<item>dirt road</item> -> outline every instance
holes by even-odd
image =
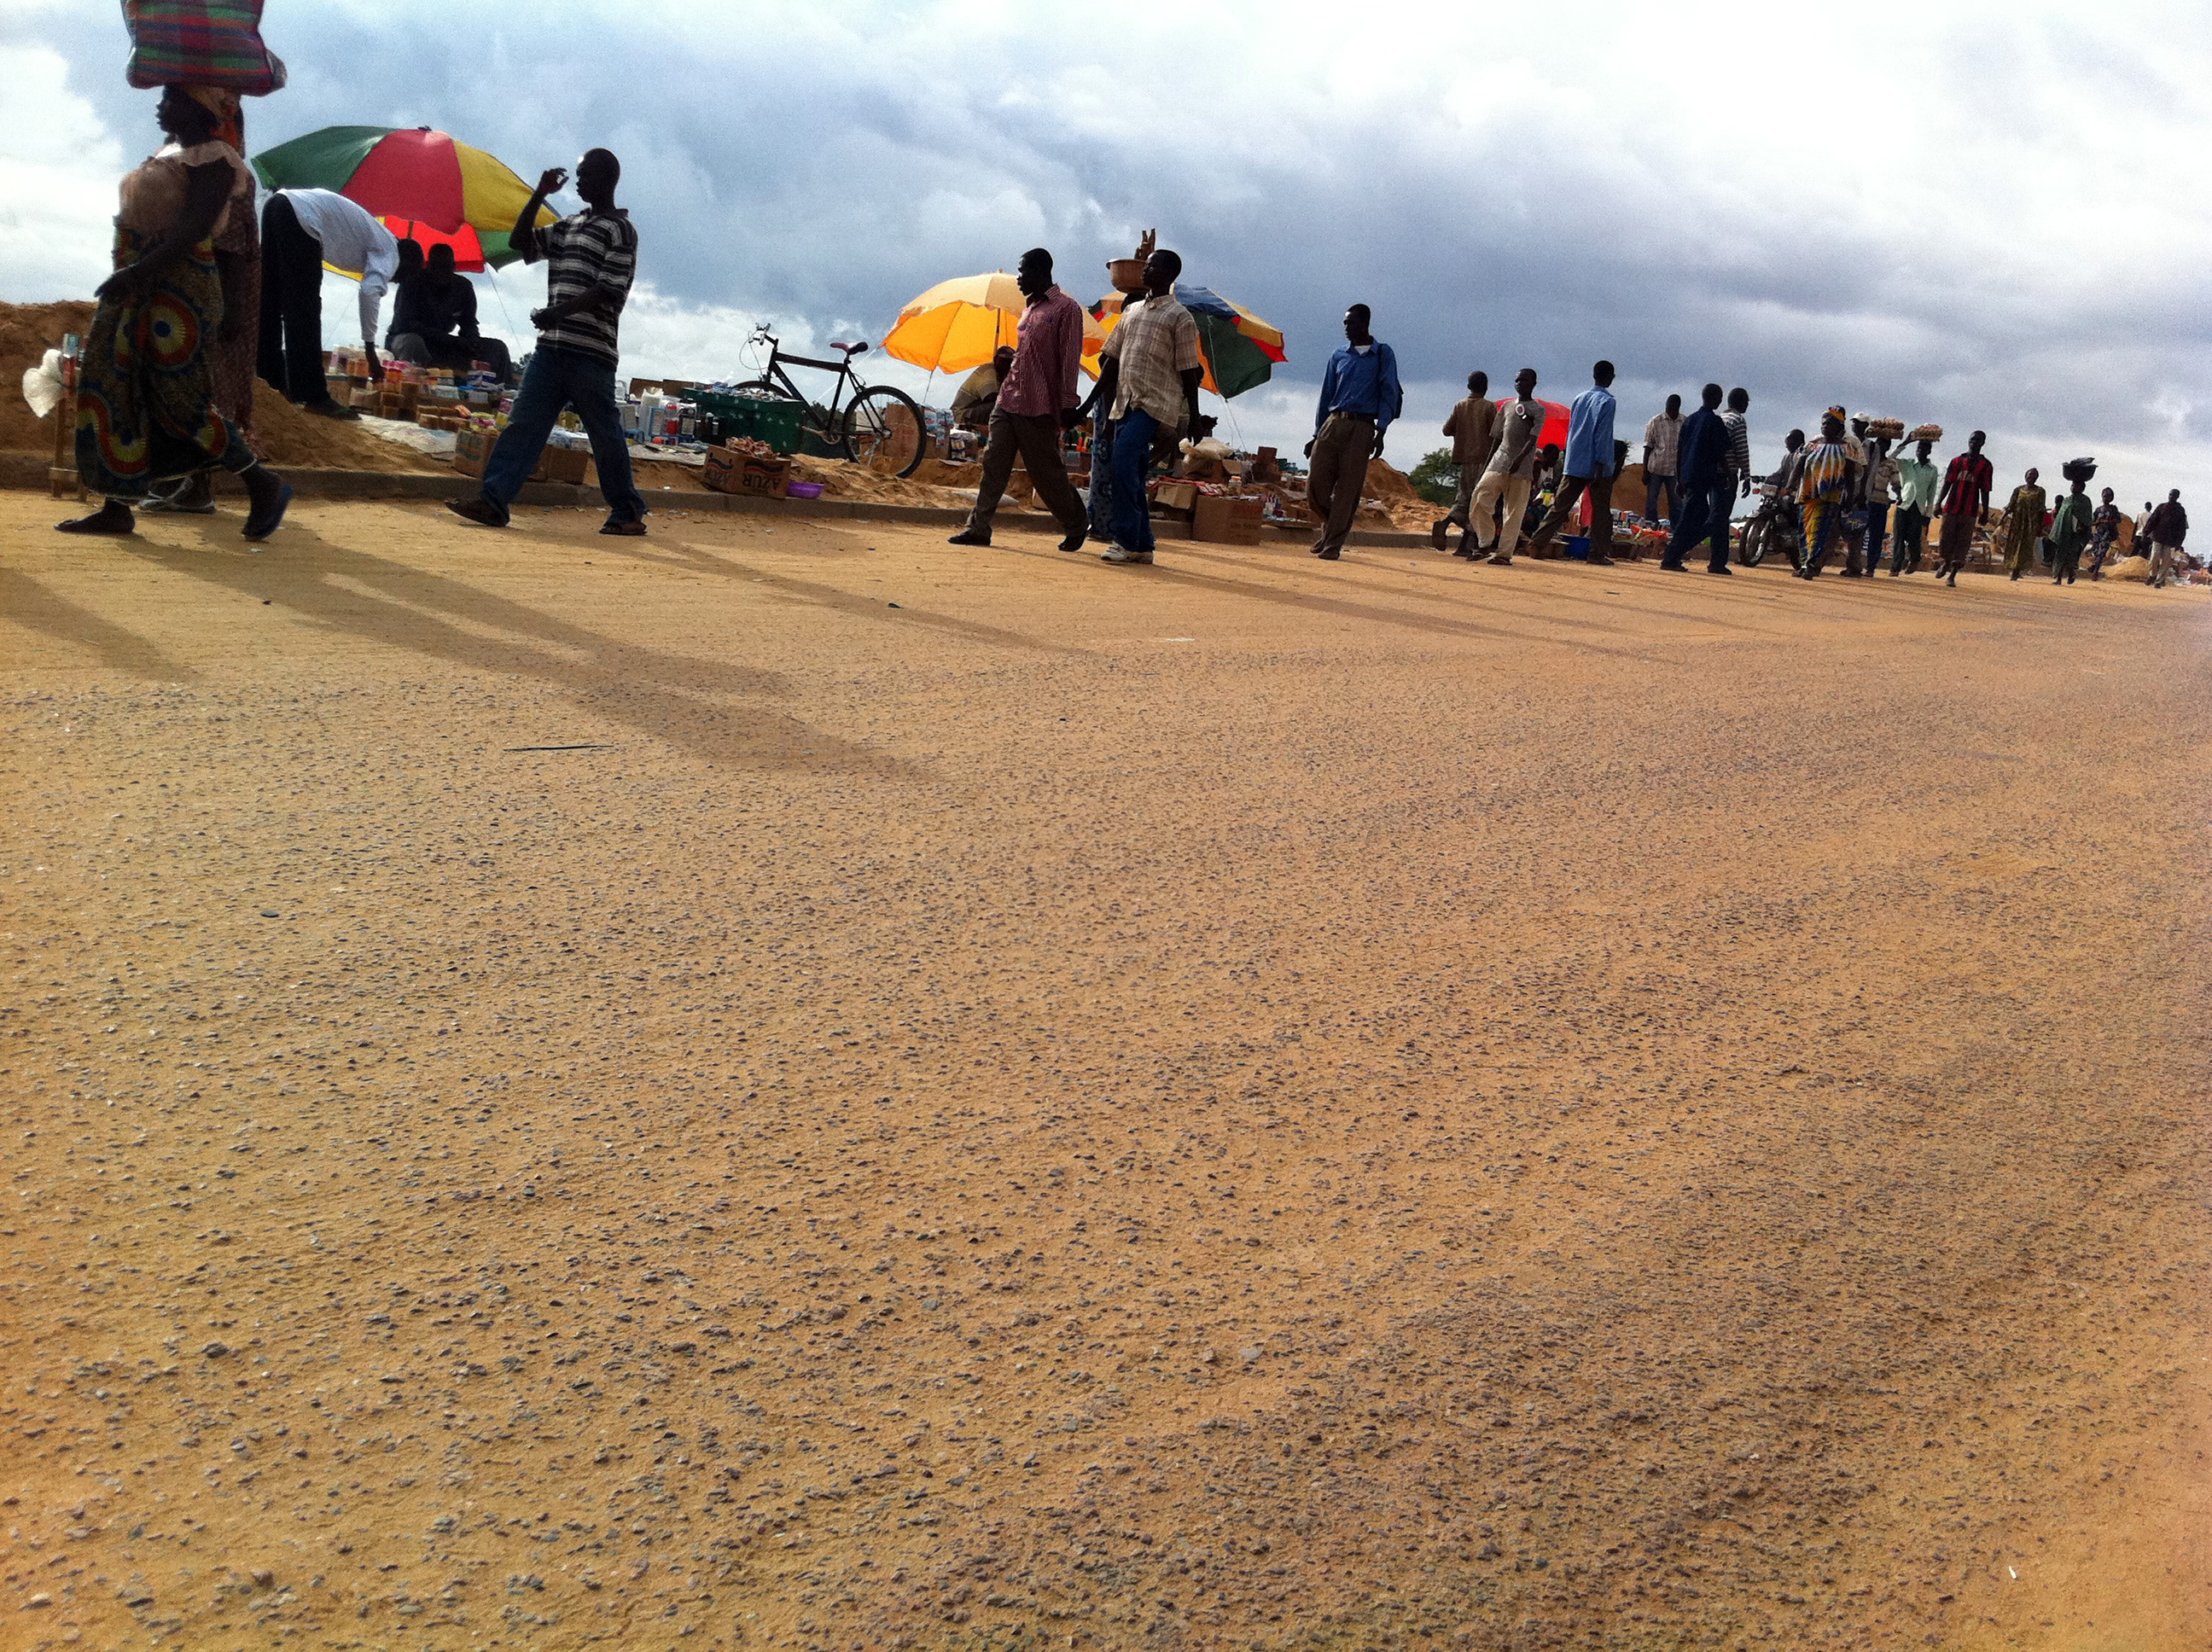
[[[918,529],[661,515],[643,543],[597,538],[593,517],[528,511],[502,536],[412,506],[310,506],[258,553],[227,516],[100,545],[52,537],[47,501],[0,497],[0,637],[5,637],[8,1160],[0,1644],[137,1648],[1275,1647],[2199,1649],[2212,1643],[2204,1048],[2208,598],[2188,590],[1664,575],[1651,566],[1475,568],[1427,553],[1167,547],[1153,569],[1111,569],[1025,533],[965,553]]]

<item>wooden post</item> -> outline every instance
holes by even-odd
[[[56,422],[53,452],[50,467],[50,493],[56,499],[82,501],[87,496],[75,462],[74,440],[76,392],[76,362],[72,357],[64,356],[62,369],[64,386],[62,398],[53,411]]]

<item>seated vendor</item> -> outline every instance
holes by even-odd
[[[510,374],[509,353],[503,341],[482,337],[478,331],[474,285],[457,271],[453,246],[441,243],[431,246],[420,275],[401,275],[392,321],[386,339],[387,353],[398,361],[466,374],[477,361],[493,366],[504,383]]]
[[[975,369],[957,392],[951,411],[955,426],[980,432],[987,429],[996,403],[1000,387],[1012,362],[1015,353],[1012,347],[1001,346],[995,350],[992,361]]]

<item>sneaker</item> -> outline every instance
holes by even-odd
[[[486,527],[502,528],[507,525],[507,513],[499,507],[480,495],[473,498],[446,501],[447,508],[457,515]]]
[[[992,544],[990,534],[987,531],[980,532],[972,529],[964,529],[960,532],[950,537],[947,543],[957,546],[979,547],[988,547]]]
[[[1098,558],[1103,562],[1120,565],[1151,565],[1154,560],[1151,550],[1133,550],[1115,542]]]

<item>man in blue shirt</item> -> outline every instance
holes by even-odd
[[[1585,491],[1589,495],[1592,518],[1589,561],[1595,565],[1611,565],[1612,525],[1611,491],[1619,466],[1613,429],[1616,402],[1609,389],[1616,373],[1611,361],[1599,361],[1593,368],[1594,386],[1571,403],[1565,476],[1552,509],[1530,541],[1528,553],[1540,558]]]
[[[1307,501],[1321,525],[1312,553],[1323,560],[1337,560],[1356,517],[1369,460],[1382,455],[1388,427],[1402,410],[1402,390],[1393,351],[1370,336],[1369,306],[1356,303],[1346,311],[1343,322],[1348,345],[1336,351],[1328,364],[1317,409],[1316,434],[1304,450],[1311,459]]]

